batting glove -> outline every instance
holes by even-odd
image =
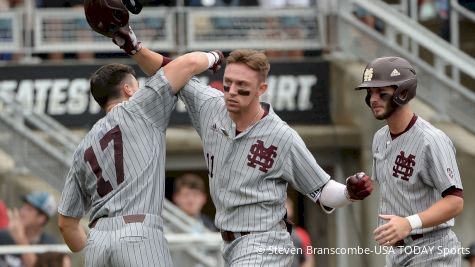
[[[130,55],[134,55],[139,51],[142,49],[142,44],[138,41],[136,36],[131,27],[127,25],[127,26],[122,27],[113,33],[113,37],[112,38],[113,42],[126,52],[126,53]]]
[[[371,194],[372,190],[372,182],[370,177],[364,173],[360,172],[347,178],[346,183],[346,188],[347,198],[354,201],[357,200],[361,200],[365,198]]]

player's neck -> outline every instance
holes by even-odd
[[[390,131],[393,134],[398,134],[404,131],[410,122],[414,115],[413,111],[412,110],[408,104],[405,105],[400,107],[396,109],[392,115],[387,119],[387,123]]]
[[[244,131],[248,128],[257,123],[262,117],[264,113],[264,109],[262,108],[260,104],[255,108],[251,109],[245,112],[238,113],[234,113],[230,114],[231,119],[233,120],[236,125],[236,130],[240,132]]]
[[[111,111],[114,107],[124,101],[126,100],[123,99],[119,99],[115,100],[111,100],[108,102],[107,103],[104,107],[105,112],[107,113]]]

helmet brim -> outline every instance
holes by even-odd
[[[392,86],[396,86],[398,85],[391,81],[383,81],[377,80],[373,80],[371,81],[363,82],[355,88],[355,90],[359,90],[371,88],[376,88]]]

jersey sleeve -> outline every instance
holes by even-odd
[[[426,177],[430,180],[425,182],[435,187],[440,194],[447,189],[453,186],[459,189],[463,189],[462,186],[461,179],[455,155],[456,155],[456,150],[448,136],[442,133],[436,140],[430,141],[427,142],[425,152],[425,159],[423,169],[427,171]]]
[[[311,153],[307,148],[301,137],[296,132],[292,130],[291,143],[288,153],[286,153],[286,161],[284,169],[284,178],[298,191],[307,196],[313,192],[318,191],[330,180],[330,176],[320,167]],[[316,201],[316,198],[311,200]]]
[[[152,124],[160,129],[160,130],[165,131],[172,113],[176,105],[177,98],[173,93],[170,85],[164,74],[163,69],[161,69],[154,75],[147,79],[144,86],[136,92],[126,104],[126,108],[130,111],[138,115],[143,117]]]
[[[73,165],[70,169],[67,175],[66,181],[61,195],[60,202],[58,208],[58,213],[70,217],[79,218],[83,217],[90,207],[90,198],[86,196],[82,188],[80,181],[80,177],[82,177],[81,172],[77,170],[78,164],[83,161],[77,158],[79,157],[74,157]]]
[[[213,112],[205,108],[204,108],[206,103],[210,100],[217,97],[223,97],[223,93],[220,91],[202,82],[197,78],[193,77],[178,94],[179,99],[184,102],[187,111],[190,117],[192,125],[196,130],[201,137],[201,132],[200,117],[207,115],[202,113]]]

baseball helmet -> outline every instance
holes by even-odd
[[[416,95],[417,82],[416,73],[411,64],[405,59],[398,57],[384,57],[380,58],[377,58],[372,61],[366,66],[361,84],[355,88],[357,90],[390,86],[394,86],[396,89],[392,98],[393,102],[398,106],[406,104]],[[368,106],[370,106],[370,95],[367,94],[365,101]]]
[[[127,9],[123,4],[121,0],[85,0],[84,5],[85,15],[88,23],[93,30],[107,37],[112,38],[114,32],[119,28],[127,25],[129,20],[129,14]]]

